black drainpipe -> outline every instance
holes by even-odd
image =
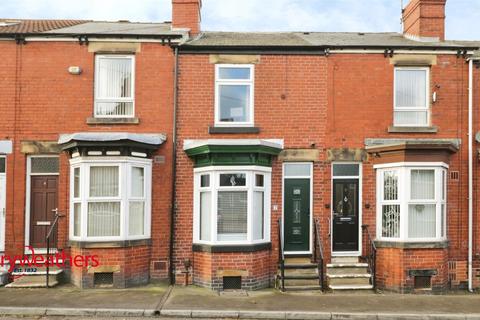
[[[177,114],[178,96],[178,47],[174,47],[174,83],[173,112],[173,126],[172,141],[173,145],[172,168],[172,186],[171,205],[170,228],[169,258],[169,277],[170,285],[175,284],[174,269],[174,265],[173,261],[174,257],[174,251],[175,225],[176,199],[176,161],[177,143],[176,132],[177,128],[176,123]]]

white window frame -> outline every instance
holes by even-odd
[[[394,126],[401,127],[429,127],[431,124],[430,94],[430,67],[412,67],[396,66],[394,69],[394,82],[393,99],[394,111],[393,118]],[[397,107],[396,102],[397,92],[396,88],[397,84],[397,70],[406,71],[426,71],[426,81],[425,104],[425,108],[411,107]],[[395,112],[408,112],[406,111],[417,112],[427,112],[427,120],[425,124],[397,124],[395,120]]]
[[[198,168],[194,170],[194,230],[193,238],[195,244],[218,245],[250,245],[270,242],[270,228],[271,214],[270,210],[271,202],[271,168],[256,166],[251,166],[247,167],[241,166],[210,166],[212,167]],[[228,241],[222,240],[218,240],[217,229],[217,206],[218,192],[227,190],[232,191],[247,191],[248,204],[247,211],[247,240],[234,240]],[[253,240],[253,218],[254,210],[253,199],[254,191],[262,190],[264,194],[264,238],[260,240]],[[210,230],[210,241],[200,240],[200,192],[211,192],[211,214],[210,221],[211,225]],[[246,173],[246,187],[219,187],[219,180],[220,174],[231,174],[234,173]],[[206,174],[210,174],[210,186],[206,188],[200,188],[201,176]],[[264,176],[264,187],[255,187],[255,174],[260,174]]]
[[[255,68],[253,64],[216,64],[215,67],[215,126],[224,127],[254,127],[254,100],[255,86],[254,82],[255,76]],[[220,85],[246,85],[250,86],[250,96],[249,105],[250,109],[249,118],[246,122],[226,122],[220,120]],[[243,69],[247,68],[250,69],[250,79],[220,79],[220,68],[236,68]]]
[[[449,167],[447,164],[440,162],[437,163],[406,162],[402,163],[398,163],[375,165],[377,188],[376,192],[377,198],[377,239],[394,242],[438,242],[447,240],[447,198],[448,191],[447,184],[447,171]],[[428,238],[410,238],[408,235],[409,204],[415,203],[428,204],[426,203],[436,204],[436,236]],[[411,185],[411,170],[435,170],[435,200],[420,200],[418,199],[412,200],[410,191]],[[399,237],[383,237],[382,230],[382,204],[400,204],[400,226]],[[386,171],[394,171],[398,172],[398,200],[387,201],[383,201],[383,173]],[[442,199],[442,193],[445,189],[445,197]],[[442,204],[445,209],[445,213],[442,213]],[[441,178],[444,173],[445,179]],[[442,229],[445,233],[442,235]]]
[[[136,74],[135,70],[136,64],[135,55],[106,54],[99,54],[95,56],[95,60],[94,93],[94,118],[135,118],[135,86],[136,82],[135,75]],[[131,98],[111,97],[99,97],[98,93],[100,84],[99,77],[100,74],[99,69],[100,65],[99,60],[102,59],[131,59],[132,84],[131,93]],[[128,102],[132,103],[132,115],[103,115],[97,114],[97,103],[113,103],[115,102]]]
[[[109,158],[87,157],[78,157],[70,160],[70,211],[69,234],[70,240],[76,241],[95,242],[104,242],[113,241],[150,239],[151,235],[151,203],[152,181],[152,160],[127,157]],[[94,237],[88,237],[88,202],[112,202],[120,202],[120,236]],[[134,167],[144,168],[144,198],[145,203],[144,216],[144,235],[129,236],[129,202],[140,199],[136,197],[132,197],[131,182],[131,172]],[[90,168],[96,166],[114,166],[119,167],[119,196],[113,197],[98,197],[90,198],[89,191]],[[80,236],[74,236],[74,203],[81,203],[81,211]],[[80,193],[79,198],[74,198],[74,172],[75,168],[80,168]]]

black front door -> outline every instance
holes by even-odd
[[[359,194],[359,181],[355,179],[333,179],[333,251],[347,251],[358,251],[359,249]]]
[[[285,179],[284,200],[284,251],[309,251],[310,237],[310,179]]]

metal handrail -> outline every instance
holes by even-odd
[[[54,229],[56,230],[54,231],[58,231],[56,227],[60,218],[62,215],[58,213],[58,208],[51,211],[55,212],[55,217],[53,222],[48,232],[47,231],[46,241],[47,245],[46,260],[46,287],[49,288],[49,284],[50,266],[50,258],[49,260],[50,254],[50,239],[53,233]]]
[[[324,291],[325,285],[324,287],[325,282],[324,265],[324,254],[323,247],[321,239],[320,234],[319,222],[318,219],[315,219],[314,224],[314,230],[315,228],[314,237],[315,241],[314,242],[315,245],[314,250],[314,260],[317,264],[319,280],[319,284],[321,288],[322,291]],[[318,250],[318,256],[317,253],[317,248]]]
[[[278,219],[278,262],[280,267],[281,275],[281,280],[280,289],[283,293],[285,290],[285,259],[283,247],[282,230],[282,224],[281,219]]]
[[[367,263],[368,263],[369,269],[372,275],[372,283],[374,290],[376,287],[376,261],[377,249],[374,241],[371,235],[369,230],[368,225],[362,225],[362,230],[365,232],[368,244],[365,250],[366,250],[364,258],[365,258]]]

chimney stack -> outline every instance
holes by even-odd
[[[403,25],[403,33],[408,36],[417,37],[437,38],[441,41],[445,40],[445,10],[446,0],[410,0],[409,4],[404,8],[402,17]]]
[[[193,37],[200,33],[201,13],[202,0],[172,0],[172,28],[186,28],[190,29],[190,36]]]

